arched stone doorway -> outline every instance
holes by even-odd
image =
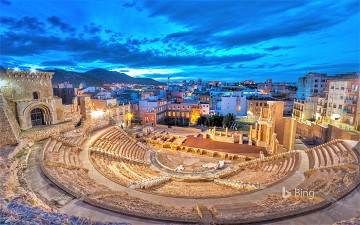
[[[32,127],[38,126],[45,125],[44,118],[44,113],[42,109],[38,108],[34,108],[30,113]]]

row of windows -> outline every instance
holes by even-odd
[[[321,80],[315,79],[314,82],[319,82]],[[327,80],[322,79],[321,82],[325,82]]]
[[[266,108],[267,104],[268,103],[264,103],[260,102],[261,103],[257,102],[256,101],[255,106],[265,106]],[[253,102],[250,102],[250,106],[253,106],[254,105]]]
[[[181,114],[181,117],[185,117],[189,118],[190,117],[190,113],[188,113],[180,112],[182,113],[178,112],[167,112],[167,116],[180,117]]]

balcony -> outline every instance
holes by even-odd
[[[345,104],[357,104],[355,100],[356,99],[345,99]]]
[[[360,91],[357,89],[346,88],[345,91],[346,89],[346,93],[357,93]]]

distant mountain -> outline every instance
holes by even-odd
[[[103,69],[98,68],[98,69],[89,70],[89,71],[82,73],[63,70],[57,69],[48,72],[54,72],[52,82],[54,83],[69,82],[75,86],[77,86],[83,81],[89,86],[99,86],[103,84],[118,83],[138,84],[153,85],[159,85],[163,83],[157,81],[150,78],[135,78],[125,74],[114,71],[110,71]]]

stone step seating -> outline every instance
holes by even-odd
[[[333,199],[337,199],[341,197],[343,193],[347,188],[359,181],[359,164],[343,164],[324,168],[318,169],[314,169],[310,171],[305,172],[307,178],[296,188],[300,189],[313,191],[316,193],[322,193],[327,196]]]
[[[232,181],[241,181],[253,183],[258,183],[263,186],[267,186],[272,183],[276,182],[292,174],[296,168],[296,167],[299,162],[299,155],[295,154],[291,154],[281,157],[273,158],[272,160],[262,161],[255,164],[249,164],[244,166],[235,173],[231,175],[223,178]]]
[[[87,138],[85,136],[81,135],[73,137],[59,137],[59,138],[62,142],[66,142],[67,143],[74,146],[80,146],[85,142]]]
[[[94,142],[93,147],[104,149],[108,152],[116,154],[122,156],[126,158],[136,159],[145,161],[145,156],[148,149],[143,147],[133,140],[124,132],[115,127],[108,131],[100,137]]]
[[[71,192],[69,193],[75,196],[89,195],[101,190],[105,191],[106,190],[111,191],[107,186],[101,185],[97,183],[88,176],[88,171],[84,169],[68,169],[60,167],[47,166],[46,169],[47,173],[56,181],[56,184],[65,190]]]
[[[59,162],[71,165],[78,166],[82,166],[82,164],[81,160],[79,156],[81,150],[77,147],[71,147],[65,143],[62,142],[55,139],[51,138],[46,146],[44,153],[44,160],[46,161]]]
[[[164,175],[163,173],[157,170],[152,169],[152,167],[148,164],[140,163],[128,160],[123,160],[112,157],[107,156],[103,154],[101,156],[95,152],[91,152],[91,159],[93,163],[98,171],[109,178],[115,182],[120,184],[124,186],[128,186],[131,182],[147,179],[155,178]]]
[[[186,222],[197,223],[201,220],[192,207],[177,207],[166,205],[157,204],[149,201],[138,198],[134,196],[127,195],[121,196],[108,194],[103,197],[93,198],[92,199],[90,195],[90,200],[91,204],[100,205],[110,210],[139,217],[144,217],[148,218],[165,220],[170,221],[181,221]]]
[[[306,197],[291,197],[285,198],[280,194],[272,194],[267,196],[267,198],[263,200],[254,202],[234,203],[215,205],[209,208],[209,209],[213,216],[214,224],[234,224],[258,221],[262,219],[279,218],[283,217],[287,213],[285,212],[302,210],[308,207],[325,203],[324,199],[317,197],[313,199]]]
[[[343,163],[350,163],[356,161],[353,151],[352,152],[351,147],[341,140],[334,140],[312,148],[305,151],[308,156],[309,160],[309,168],[312,169],[329,166],[334,166]]]

